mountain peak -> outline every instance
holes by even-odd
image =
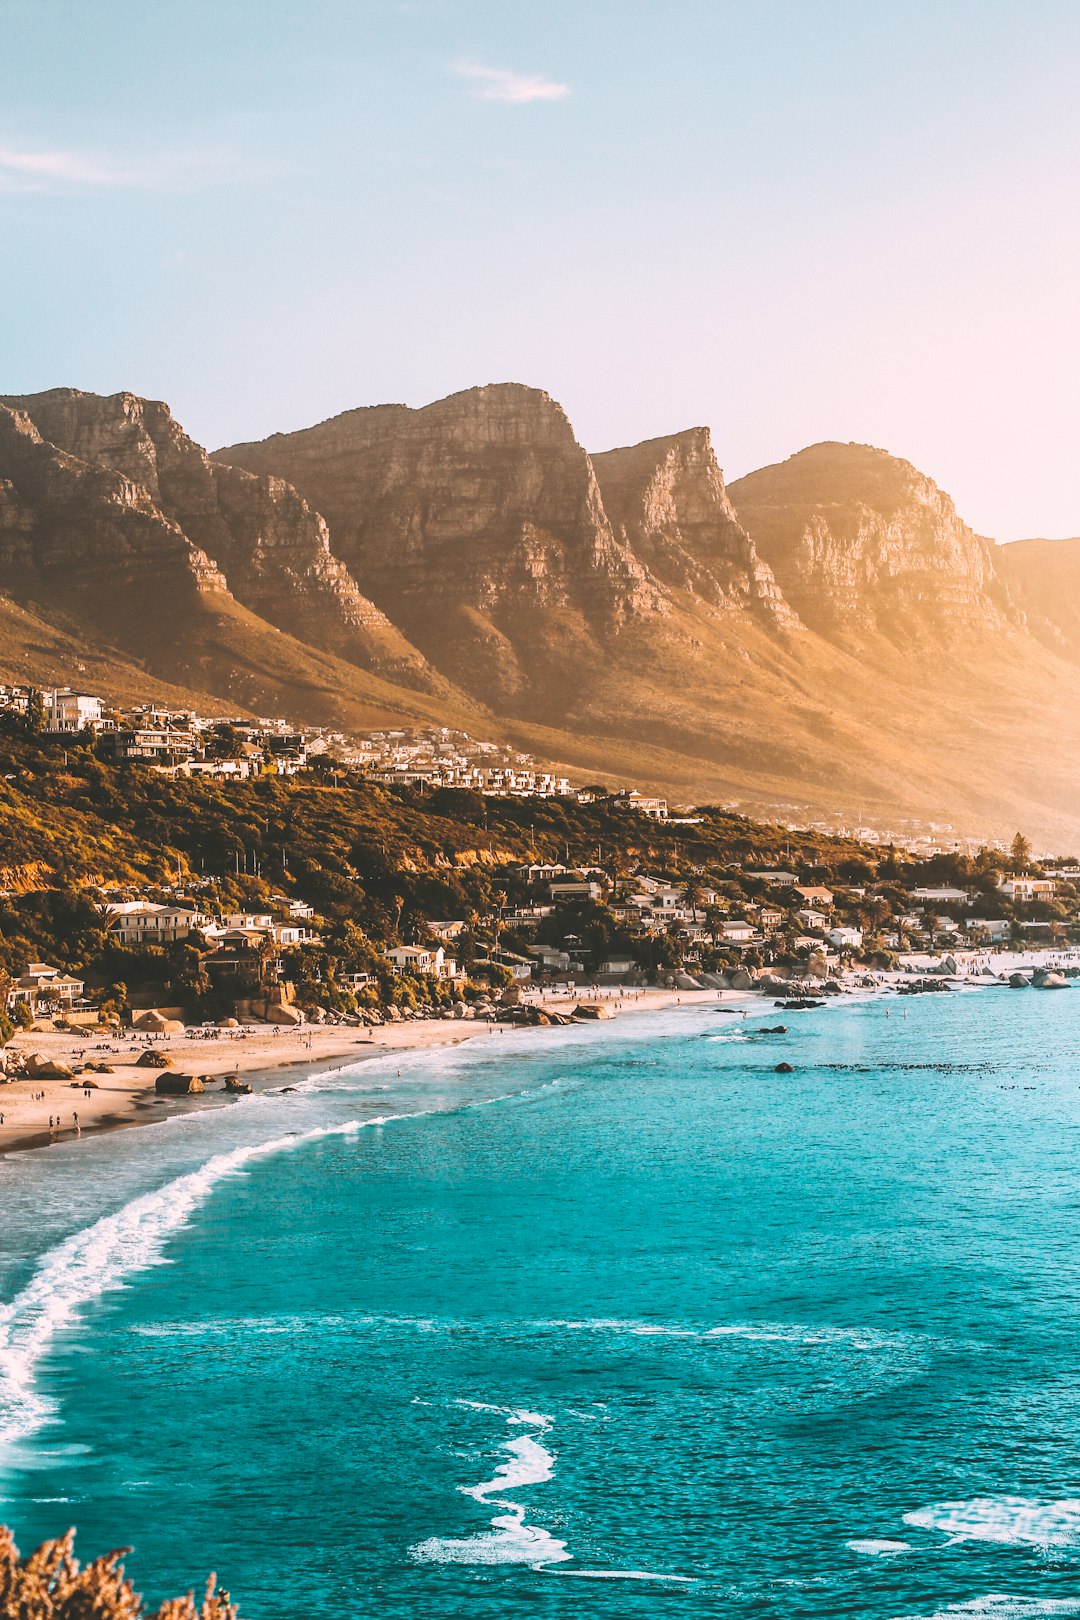
[[[735,481],[728,489],[736,510],[800,617],[823,634],[849,638],[879,633],[899,643],[982,627],[1001,627],[1018,616],[995,560],[993,547],[961,521],[950,497],[911,463],[871,445],[825,441]]]

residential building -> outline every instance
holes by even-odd
[[[824,930],[828,925],[828,916],[812,908],[805,908],[798,911],[797,916],[802,925],[809,929]]]
[[[1003,876],[999,881],[997,889],[1015,902],[1024,903],[1051,900],[1056,893],[1056,883],[1054,879],[1025,875],[1021,876]]]
[[[465,926],[464,920],[436,921],[429,920],[426,925],[429,932],[437,939],[446,944],[461,934]]]
[[[795,885],[795,891],[808,906],[821,907],[829,907],[833,905],[834,897],[832,891],[822,887]]]
[[[554,900],[598,900],[602,897],[603,889],[600,883],[592,880],[566,878],[554,880],[548,884],[549,893]]]
[[[111,903],[105,908],[110,918],[109,933],[117,943],[128,945],[162,945],[186,938],[190,934],[206,925],[209,919],[193,906],[157,904],[144,901]]]
[[[964,927],[969,933],[977,935],[985,935],[991,943],[1000,943],[1009,940],[1012,925],[1008,919],[997,919],[967,918],[964,923]]]
[[[24,1004],[35,1014],[50,1007],[69,1008],[83,997],[85,986],[84,982],[47,963],[29,963],[22,975],[15,981],[8,995],[8,1007]]]
[[[721,922],[716,937],[718,941],[737,943],[748,943],[755,938],[755,930],[752,924],[743,920],[733,920]]]
[[[52,733],[77,733],[86,729],[97,729],[102,723],[102,706],[100,698],[68,688],[43,689],[41,696],[44,709],[45,731]]]
[[[440,979],[453,979],[457,973],[457,964],[452,958],[448,958],[441,945],[432,949],[415,946],[401,946],[388,949],[385,954],[397,973],[428,976]]]
[[[528,947],[529,954],[536,957],[545,971],[552,972],[567,972],[572,962],[569,953],[560,947],[547,945],[533,945]]]
[[[612,796],[609,802],[617,810],[633,811],[656,820],[667,820],[669,812],[667,799],[642,794],[636,789],[622,791]]]

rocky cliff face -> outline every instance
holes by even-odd
[[[759,555],[730,502],[707,428],[696,428],[675,435],[591,456],[604,506],[615,533],[659,580],[717,607],[752,608],[776,628],[797,628],[797,617],[786,604],[770,568]]]
[[[329,521],[334,552],[373,598],[446,675],[501,705],[532,696],[550,704],[571,660],[598,661],[606,642],[637,621],[670,611],[669,595],[608,523],[592,466],[561,409],[546,393],[516,384],[472,389],[419,410],[391,406],[351,411],[309,430],[218,451],[217,461],[287,478]]]
[[[0,585],[16,596],[49,596],[94,607],[109,623],[125,623],[129,604],[173,599],[177,605],[190,604],[201,594],[226,593],[225,580],[210,558],[158,510],[145,488],[124,473],[89,464],[46,441],[25,413],[0,404]]]
[[[995,567],[1008,584],[1014,599],[1026,615],[1029,629],[1044,645],[1073,661],[1080,662],[1080,538],[1056,540],[1031,539],[1000,545],[994,549]]]
[[[786,596],[805,623],[827,636],[882,635],[897,643],[969,631],[995,631],[1018,620],[1017,610],[994,562],[993,547],[962,522],[948,496],[913,466],[878,449],[856,444],[824,443],[732,483],[728,491],[734,507]]]
[[[345,567],[331,554],[325,521],[281,478],[259,477],[215,464],[182,430],[165,404],[124,393],[104,398],[67,388],[31,396],[9,396],[5,403],[29,416],[42,437],[86,466],[122,475],[138,493],[143,507],[170,523],[220,571],[220,579],[239,602],[275,626],[384,676],[425,690],[440,684],[414,648],[359,589]]]

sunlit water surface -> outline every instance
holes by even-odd
[[[306,1616],[521,1616],[992,1617],[1080,1614],[1080,989],[1057,993],[998,991],[845,1004],[787,1017],[788,1035],[755,1035],[778,1018],[685,1008],[580,1030],[484,1037],[450,1053],[379,1060],[209,1112],[0,1161],[0,1511],[24,1545],[76,1523],[84,1553],[132,1542],[131,1572],[155,1601],[216,1568],[250,1620]]]

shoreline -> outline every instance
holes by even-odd
[[[324,1073],[395,1052],[410,1053],[456,1046],[474,1038],[499,1039],[546,1026],[491,1024],[485,1020],[431,1019],[358,1029],[316,1025],[293,1029],[250,1025],[238,1031],[221,1031],[216,1039],[193,1033],[180,1037],[159,1037],[132,1031],[86,1038],[67,1032],[23,1033],[14,1038],[9,1047],[77,1068],[88,1062],[106,1062],[113,1072],[84,1076],[94,1084],[88,1095],[82,1088],[82,1078],[20,1078],[0,1085],[0,1158],[157,1122],[171,1114],[210,1111],[240,1098],[224,1089],[225,1076],[234,1076],[261,1091],[260,1081],[288,1084],[290,1072]],[[738,991],[645,989],[626,996],[583,994],[531,998],[525,1003],[565,1014],[582,1002],[604,1001],[618,1017],[660,1011],[675,1005],[728,1005],[734,1013],[749,1004],[765,1005],[769,999],[754,992]],[[158,1096],[154,1085],[162,1072],[197,1074],[221,1085],[190,1096]],[[161,1052],[173,1059],[169,1069],[137,1066],[136,1059],[146,1051]],[[573,1027],[588,1028],[592,1020],[584,1020]],[[50,1130],[50,1117],[61,1125]]]
[[[224,1089],[225,1076],[235,1076],[260,1091],[269,1083],[288,1083],[290,1070],[324,1073],[393,1052],[412,1053],[458,1045],[475,1038],[499,1039],[542,1026],[493,1024],[486,1020],[427,1019],[369,1027],[306,1025],[296,1029],[263,1025],[165,1038],[133,1031],[85,1037],[69,1032],[19,1033],[9,1047],[78,1068],[89,1061],[107,1062],[113,1072],[84,1077],[94,1083],[89,1093],[68,1078],[17,1079],[0,1084],[0,1159],[103,1133],[132,1129],[178,1114],[213,1110],[239,1098]],[[566,1014],[581,1003],[602,1002],[618,1018],[661,1011],[676,1006],[713,1006],[737,1014],[779,1011],[776,994],[770,991],[606,987],[599,991],[525,991],[523,1004]],[[892,994],[941,957],[902,971],[854,974],[843,995],[824,998],[831,1005]],[[963,989],[1000,987],[1009,972],[1061,960],[1065,952],[1048,950],[977,956],[979,963],[990,963],[1002,978],[957,974]],[[214,1089],[186,1096],[158,1096],[154,1086],[161,1072],[194,1073],[207,1078]],[[147,1051],[162,1052],[173,1060],[168,1070],[137,1066],[136,1058]]]

